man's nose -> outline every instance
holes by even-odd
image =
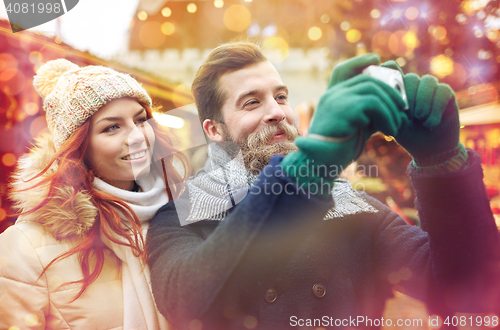
[[[267,112],[265,116],[264,121],[269,124],[276,124],[284,120],[286,117],[284,112],[274,98],[270,100],[266,109]]]
[[[131,130],[128,136],[127,144],[130,145],[140,144],[144,142],[146,133],[145,131],[144,124],[140,124],[142,125],[134,125],[134,126]]]

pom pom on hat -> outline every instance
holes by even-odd
[[[79,69],[79,66],[67,60],[63,59],[58,59],[47,62],[43,65],[37,70],[37,74],[34,78],[33,83],[34,86],[39,95],[43,98],[47,97],[52,91],[57,83],[60,77],[65,73],[69,71]]]

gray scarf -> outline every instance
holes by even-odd
[[[240,202],[246,195],[258,176],[252,174],[245,168],[241,151],[236,145],[230,142],[224,142],[222,147],[216,143],[210,143],[208,150],[208,159],[204,167],[186,182],[186,186],[189,190],[189,196],[190,212],[180,212],[179,217],[183,225],[203,220],[210,220],[219,221],[225,219],[228,210]],[[377,213],[376,209],[365,201],[352,187],[348,181],[343,179],[336,179],[332,193],[336,206],[329,210],[325,216],[324,221],[360,213]]]

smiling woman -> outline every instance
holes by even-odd
[[[180,175],[173,166],[175,150],[169,136],[152,118],[150,97],[137,81],[128,75],[100,66],[79,67],[63,58],[45,64],[38,71],[34,79],[35,88],[42,98],[50,134],[41,137],[34,148],[20,160],[11,188],[11,196],[21,211],[17,223],[0,235],[0,281],[2,303],[0,307],[0,328],[25,328],[26,324],[32,329],[167,329],[168,325],[162,315],[157,312],[149,287],[149,271],[145,265],[147,258],[144,248],[145,234],[150,220],[161,206],[181,193],[175,185],[169,190],[166,178],[178,183],[188,172],[185,157],[177,156],[184,167]]]

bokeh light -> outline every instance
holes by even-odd
[[[283,38],[279,36],[272,36],[264,39],[263,44],[263,48],[267,53],[267,51],[276,52],[280,54],[280,58],[279,59],[273,58],[273,61],[278,62],[283,60],[287,58],[289,54],[289,46],[286,40]]]
[[[381,15],[381,14],[380,10],[376,9],[372,9],[374,10],[371,10],[370,15],[372,18],[376,19],[380,17]]]
[[[430,72],[440,78],[442,78],[449,75],[453,73],[454,69],[454,64],[453,60],[449,57],[443,54],[442,54],[435,57],[432,57],[430,61]]]
[[[214,6],[217,8],[222,8],[224,5],[224,1],[222,0],[214,0]]]
[[[393,18],[398,19],[400,19],[402,17],[403,13],[404,12],[400,9],[397,9],[393,11]]]
[[[474,36],[477,38],[482,38],[484,36],[484,32],[483,31],[479,29],[475,29],[474,32]]]
[[[162,16],[165,17],[170,17],[172,14],[172,10],[168,7],[164,7],[161,11]]]
[[[189,3],[186,8],[189,13],[195,13],[197,10],[197,5],[194,3]]]
[[[311,40],[315,41],[320,39],[322,36],[322,31],[319,27],[313,26],[308,31],[308,36]]]
[[[346,32],[346,40],[351,43],[355,43],[359,41],[361,39],[362,35],[360,31],[356,29],[350,29],[350,30]]]
[[[224,24],[229,30],[237,32],[241,32],[245,30],[250,26],[251,20],[251,14],[249,10],[245,6],[236,4],[230,6],[224,11],[223,20]]]
[[[29,59],[31,63],[36,64],[41,63],[43,60],[42,54],[40,52],[36,51],[31,51],[29,55]]]
[[[396,63],[401,67],[404,67],[405,66],[407,62],[405,58],[403,57],[399,57],[396,59]]]
[[[25,105],[27,106],[24,107],[24,111],[27,115],[32,116],[37,115],[39,111],[39,107],[38,104],[34,102],[31,102]]]
[[[486,35],[488,39],[492,42],[495,42],[500,39],[500,34],[498,30],[489,30]]]
[[[162,32],[160,23],[155,21],[151,21],[144,23],[139,32],[139,38],[142,44],[147,48],[156,48],[162,45],[165,40],[166,36]]]
[[[0,222],[5,219],[7,215],[6,211],[2,208],[0,208]],[[3,262],[0,262],[0,268],[2,263]]]
[[[330,16],[328,14],[324,14],[320,17],[320,21],[325,24],[329,23],[330,21]]]
[[[11,166],[15,165],[15,164],[17,160],[16,156],[12,153],[5,153],[2,157],[2,164],[7,167],[11,167]]]
[[[340,26],[341,30],[346,31],[350,29],[350,25],[351,26],[349,22],[345,21],[341,22]]]
[[[161,32],[166,35],[172,35],[175,31],[175,26],[173,23],[169,22],[166,22],[161,25]]]
[[[445,39],[447,35],[447,31],[445,27],[441,26],[438,26],[434,28],[432,32],[433,37],[437,40],[443,40]]]
[[[251,315],[249,315],[245,317],[243,321],[243,324],[246,329],[253,329],[257,327],[258,323],[257,318]]]
[[[419,10],[415,7],[412,6],[412,7],[407,8],[405,12],[405,17],[409,20],[415,20],[419,15]]]
[[[456,18],[455,18],[457,22],[461,24],[465,24],[467,21],[467,16],[462,13],[458,14],[457,14]]]
[[[148,18],[148,14],[144,11],[140,11],[137,15],[138,19],[142,21],[144,21]]]

